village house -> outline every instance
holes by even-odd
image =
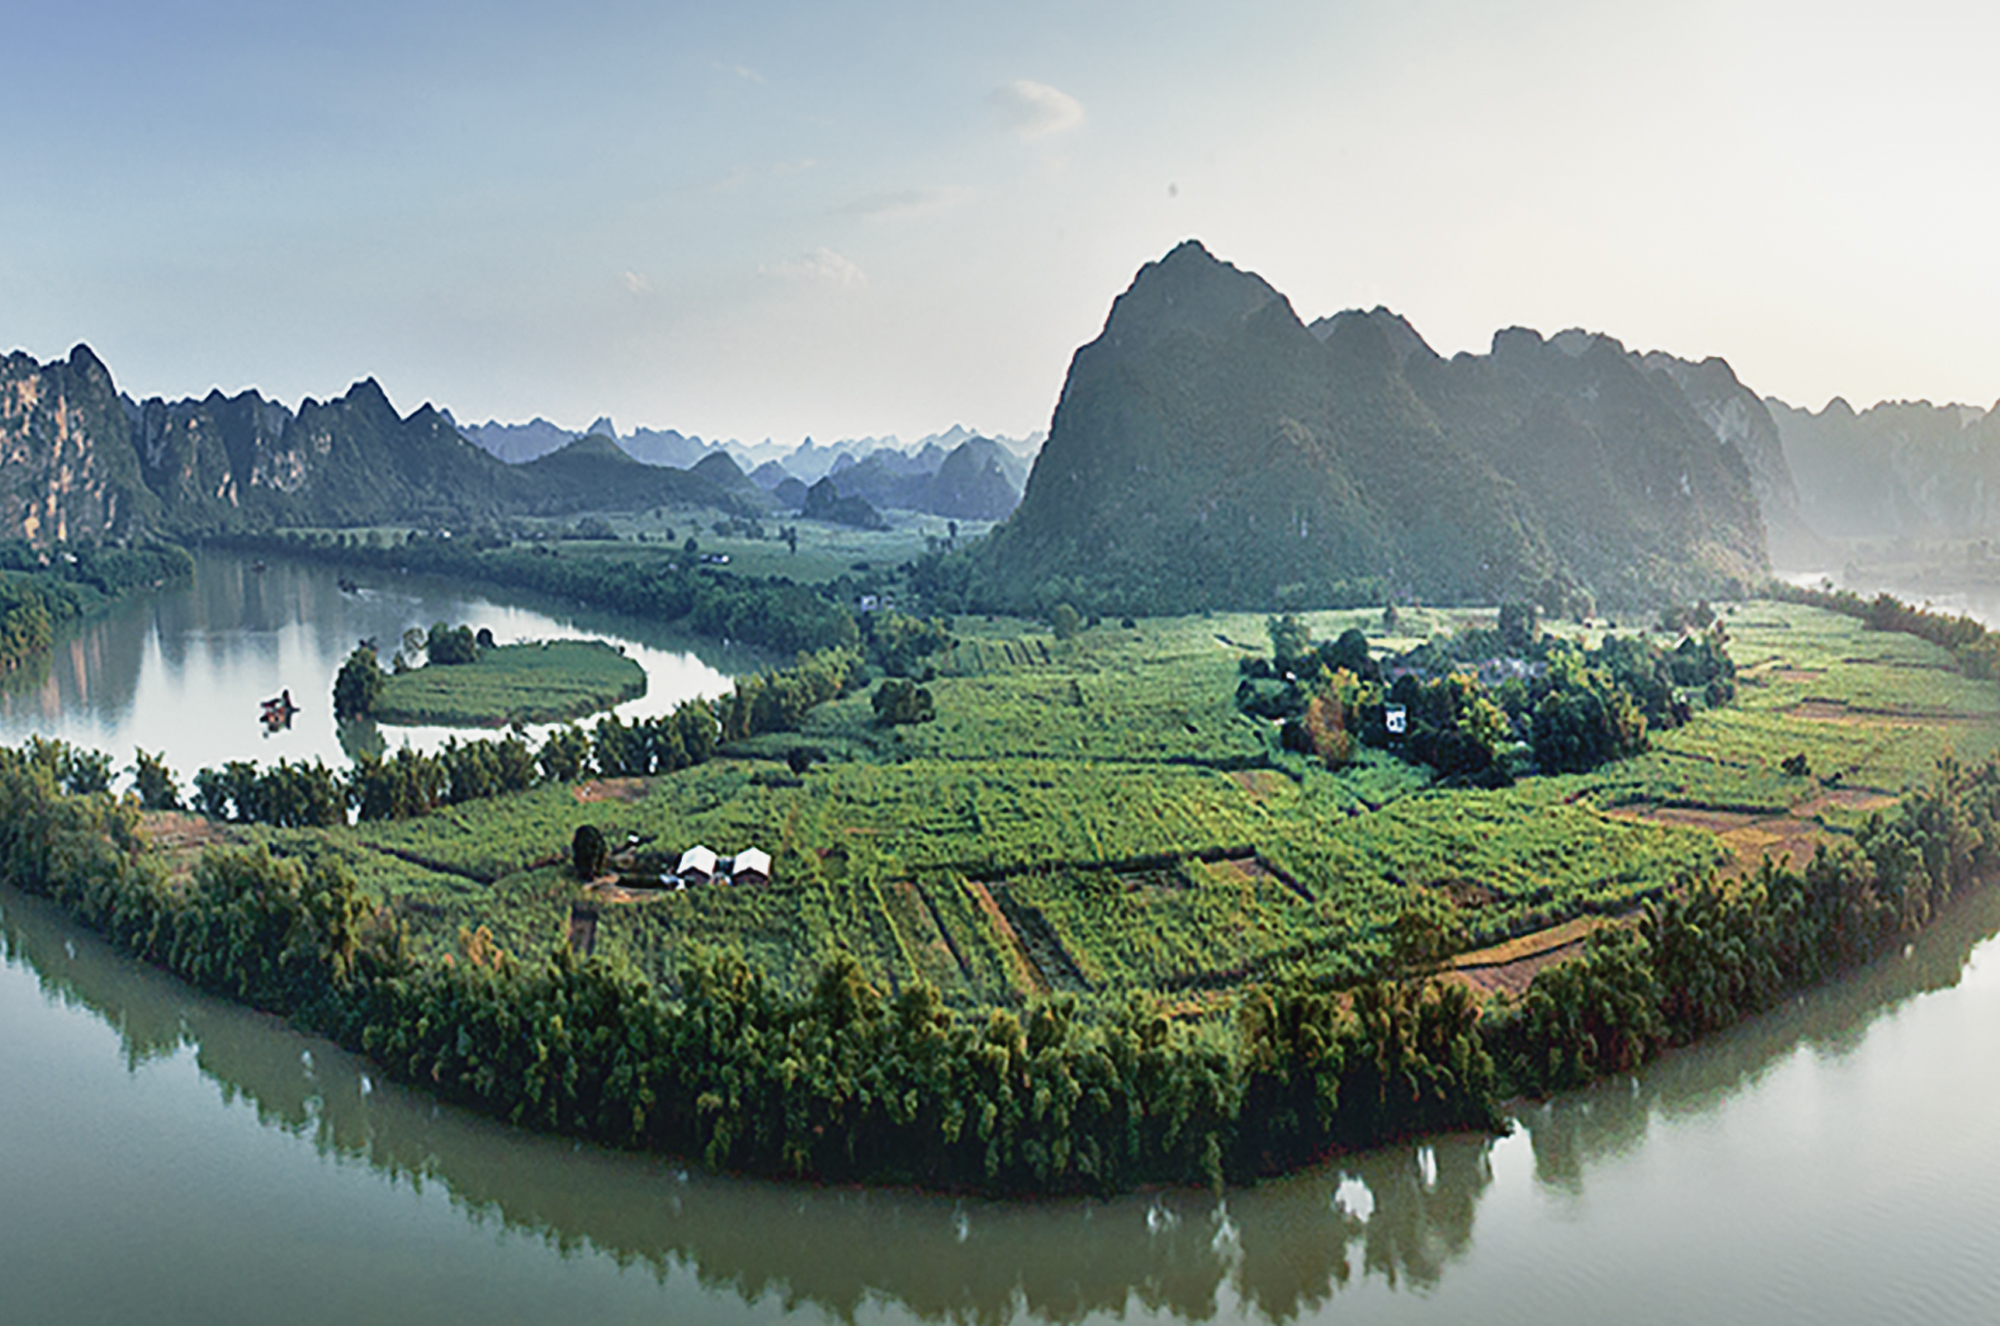
[[[731,862],[731,878],[734,883],[748,885],[768,884],[770,880],[770,858],[767,853],[755,848],[745,848],[737,853]]]
[[[704,845],[695,845],[682,853],[675,873],[687,884],[706,883],[715,875],[717,864],[717,855]]]

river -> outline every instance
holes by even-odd
[[[442,621],[491,629],[498,643],[559,637],[601,638],[618,645],[648,672],[648,691],[615,711],[626,717],[664,713],[685,699],[727,691],[733,676],[765,663],[758,654],[626,617],[594,612],[532,596],[473,590],[431,578],[357,572],[358,589],[343,592],[335,567],[273,558],[266,564],[233,554],[198,553],[190,585],[132,598],[61,630],[48,660],[0,681],[0,742],[16,743],[33,732],[104,750],[120,765],[131,762],[135,747],[164,752],[184,783],[202,766],[217,767],[229,760],[322,759],[335,765],[347,763],[331,711],[332,678],[361,638],[376,639],[385,665],[406,629]],[[267,735],[259,719],[259,701],[288,689],[300,710],[289,729]],[[386,743],[433,748],[451,734],[446,728],[382,727]]]
[[[1510,1137],[1450,1136],[1382,1150],[1224,1196],[1184,1190],[1091,1201],[1012,1203],[739,1180],[511,1130],[375,1078],[366,1063],[265,1016],[207,997],[115,953],[42,902],[0,889],[0,1272],[8,1320],[21,1322],[856,1321],[1068,1322],[1102,1320],[1611,1323],[2000,1321],[2000,1057],[2000,891],[1976,895],[1899,956],[1644,1071],[1521,1113]]]
[[[1132,1321],[1593,1323],[2000,1322],[2000,889],[1970,897],[1904,952],[1642,1072],[1518,1112],[1508,1137],[1448,1136],[1380,1150],[1246,1189],[1020,1203],[743,1180],[515,1131],[376,1078],[364,1060],[124,959],[43,903],[0,888],[0,1303],[15,1322],[938,1321],[977,1323]],[[321,606],[365,615],[366,601],[312,599],[314,568],[272,569],[222,592],[207,573],[186,596],[224,599],[199,633],[175,639],[163,598],[88,625],[81,663],[51,667],[61,735],[146,741],[145,696],[193,693],[190,673],[237,668],[234,684],[336,665],[356,630],[459,605],[475,625],[535,612],[417,586],[381,615],[316,626]],[[216,629],[257,601],[263,626]],[[267,590],[295,575],[292,605],[272,608]],[[254,732],[226,749],[265,754]],[[575,626],[560,612],[518,619]]]

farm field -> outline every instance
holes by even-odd
[[[419,948],[448,953],[480,925],[518,958],[538,960],[568,941],[573,910],[595,912],[594,947],[668,986],[696,947],[740,951],[782,988],[798,989],[836,949],[853,953],[884,990],[925,979],[962,1007],[1065,991],[1086,998],[1152,989],[1188,1007],[1249,978],[1351,981],[1385,959],[1388,923],[1424,889],[1450,900],[1472,946],[1496,946],[1581,918],[1620,915],[1692,874],[1747,874],[1766,853],[1797,861],[1842,838],[1951,755],[1969,762],[2000,749],[2000,688],[1959,675],[1945,650],[1810,608],[1754,601],[1724,615],[1741,678],[1737,702],[1653,737],[1650,751],[1587,774],[1530,778],[1498,791],[1432,787],[1426,771],[1372,750],[1336,773],[1278,747],[1274,727],[1234,709],[1238,658],[1265,645],[1263,617],[1225,614],[1096,625],[1063,642],[1025,620],[962,619],[932,681],[936,722],[877,729],[866,694],[821,706],[789,741],[828,756],[799,775],[759,744],[670,776],[538,789],[443,809],[421,819],[324,830],[229,829],[294,853],[338,855],[405,920]],[[586,893],[565,868],[570,836],[584,822],[600,826],[611,844],[670,854],[700,842],[724,855],[755,846],[772,854],[773,882],[608,900]],[[1491,613],[1404,613],[1399,633],[1490,622]],[[1379,637],[1380,612],[1311,614],[1315,637],[1358,625]],[[1780,762],[1802,754],[1807,773],[1786,774]]]
[[[452,665],[434,664],[386,677],[372,716],[387,723],[498,727],[511,723],[555,722],[590,715],[646,693],[646,671],[614,646],[597,640],[524,641],[482,650],[477,662]]]

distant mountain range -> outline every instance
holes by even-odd
[[[711,442],[673,430],[641,428],[622,436],[608,417],[601,417],[581,433],[565,430],[539,417],[525,424],[456,424],[460,433],[497,458],[511,464],[524,463],[554,451],[589,433],[609,437],[632,458],[651,465],[690,468],[707,455],[729,454],[743,470],[766,475],[760,486],[775,493],[785,476],[798,480],[803,489],[831,475],[837,478],[843,495],[859,496],[878,507],[896,507],[961,518],[999,519],[1014,508],[1044,434],[1024,438],[984,437],[959,425],[906,446],[893,436],[848,439],[822,446],[809,437],[792,448],[770,443]],[[947,468],[951,455],[971,441],[982,444]],[[933,483],[895,481],[935,478],[943,470],[945,476]]]
[[[1815,528],[1850,538],[1989,538],[2000,534],[2000,415],[1981,407],[1888,401],[1858,413],[1838,396],[1816,413],[1792,407],[1774,399],[1767,402],[1797,477],[1801,515]]]
[[[1115,304],[1100,336],[1078,351],[1019,510],[983,547],[975,598],[1041,609],[1059,598],[1093,610],[1164,611],[1364,600],[1382,592],[1443,602],[1532,597],[1559,608],[1589,597],[1610,605],[1728,592],[1768,574],[1765,532],[1745,436],[1723,438],[1676,379],[1698,377],[1710,403],[1759,415],[1762,406],[1721,368],[1645,361],[1609,337],[1569,332],[1550,340],[1518,327],[1496,334],[1490,355],[1440,358],[1404,320],[1385,309],[1342,314],[1307,328],[1273,287],[1188,241],[1143,270]],[[1790,480],[1777,453],[1765,481],[1780,491]]]
[[[172,401],[128,399],[88,346],[45,364],[19,351],[0,360],[0,536],[37,542],[296,525],[463,524],[497,517],[692,505],[874,525],[886,508],[1005,523],[977,550],[970,598],[988,606],[1156,611],[1407,598],[1620,605],[1731,592],[1779,564],[1803,570],[1830,564],[1829,537],[1979,538],[2000,535],[2000,414],[1978,407],[1895,401],[1857,412],[1838,398],[1816,413],[1757,396],[1722,362],[1634,352],[1604,334],[1504,329],[1484,355],[1439,356],[1404,318],[1383,307],[1301,322],[1282,294],[1189,241],[1143,269],[1113,307],[1100,336],[1076,352],[1047,438],[988,438],[957,426],[908,446],[892,437],[743,445],[648,428],[621,435],[608,417],[579,433],[544,420],[464,425],[430,404],[400,416],[373,379],[293,409],[253,391]]]
[[[285,526],[350,526],[382,523],[452,525],[505,516],[700,504],[747,515],[766,513],[770,504],[725,455],[718,465],[685,470],[643,465],[602,437],[586,437],[519,466],[505,464],[463,438],[445,414],[429,405],[400,416],[372,378],[327,403],[306,399],[295,411],[254,391],[169,402],[156,398],[139,403],[119,394],[109,371],[86,346],[78,346],[67,359],[42,364],[19,352],[0,362],[0,536],[44,543],[68,538],[193,533]]]

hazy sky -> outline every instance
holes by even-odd
[[[1687,356],[1723,355],[1756,389],[1816,407],[1832,395],[1991,402],[2000,392],[1999,13],[1973,4],[1175,3],[836,4],[233,3],[1,3],[6,176],[0,187],[0,345],[49,359],[87,340],[134,395],[258,387],[291,403],[374,374],[404,411],[431,399],[468,421],[544,416],[577,428],[594,417],[747,440],[935,431],[953,422],[1017,434],[1046,426],[1068,364],[1138,268],[1190,235],[1285,292],[1303,317],[1386,302],[1444,351],[1485,348],[1496,327],[1587,327]]]

